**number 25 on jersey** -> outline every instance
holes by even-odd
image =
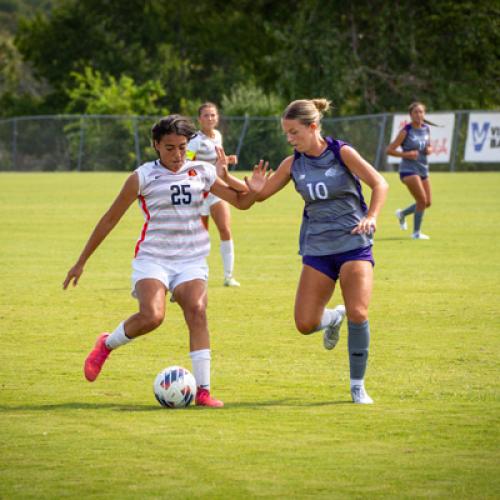
[[[190,184],[182,185],[177,185],[175,184],[170,186],[171,192],[171,199],[172,205],[179,205],[183,204],[186,205],[191,203],[192,197],[190,191]]]

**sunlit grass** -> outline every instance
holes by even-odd
[[[96,384],[84,381],[81,366],[99,331],[112,329],[135,310],[136,304],[129,294],[130,260],[143,220],[134,206],[90,261],[78,287],[63,293],[61,284],[100,215],[106,210],[128,174],[0,174],[1,227],[0,258],[0,498],[194,498],[429,497],[494,498],[500,492],[498,402],[500,271],[499,248],[500,174],[433,174],[434,205],[425,216],[423,230],[432,237],[431,241],[413,241],[398,226],[393,211],[412,201],[394,173],[387,175],[391,188],[375,240],[376,280],[371,310],[372,345],[366,386],[377,404],[367,408],[350,404],[345,328],[339,345],[333,353],[323,350],[320,335],[304,337],[295,332],[292,317],[294,294],[300,268],[297,241],[302,205],[291,185],[267,202],[244,212],[232,211],[239,289],[224,288],[216,232],[211,226],[213,252],[210,257],[209,312],[213,354],[213,391],[227,404],[223,410],[190,409],[177,411],[164,410],[154,401],[152,386],[155,375],[166,365],[179,364],[190,368],[186,328],[178,306],[169,304],[165,323],[157,331],[113,353]]]

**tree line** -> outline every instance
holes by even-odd
[[[147,0],[37,0],[4,0],[3,4],[14,9],[13,4],[33,7],[16,13],[15,25],[8,26],[9,10],[0,17],[0,116],[70,113],[136,114],[194,113],[199,103],[208,100],[218,103],[225,115],[278,115],[291,99],[323,96],[333,100],[336,114],[350,115],[402,110],[413,100],[422,100],[430,110],[498,108],[500,2],[496,0],[455,1],[311,0],[186,0],[182,2]]]

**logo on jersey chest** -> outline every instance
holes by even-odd
[[[337,175],[337,172],[335,168],[334,167],[330,167],[330,168],[326,170],[324,175],[327,177],[333,177]]]

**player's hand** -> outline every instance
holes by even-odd
[[[419,154],[418,150],[413,150],[405,152],[405,158],[411,160],[417,160],[419,155]]]
[[[217,146],[215,147],[216,151],[217,157],[215,165],[216,167],[216,172],[219,177],[224,180],[227,178],[228,172],[228,167],[229,163],[228,158],[225,153],[223,148]]]
[[[376,218],[372,216],[368,216],[363,218],[359,223],[351,232],[351,234],[365,234],[369,235],[373,234],[376,230]]]
[[[244,180],[249,190],[255,193],[259,193],[264,188],[271,173],[271,170],[268,171],[269,162],[262,160],[260,160],[258,164],[254,166],[253,172],[251,178],[245,177]]]
[[[66,278],[63,283],[63,289],[66,290],[69,284],[73,281],[73,286],[76,286],[80,277],[83,272],[83,266],[77,264],[71,268],[68,272]]]
[[[227,158],[228,164],[231,165],[237,165],[238,163],[238,156],[236,155],[228,155]]]

